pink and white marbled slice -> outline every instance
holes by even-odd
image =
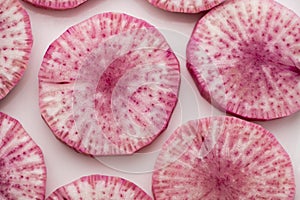
[[[109,176],[99,175],[89,175],[91,176],[86,176],[74,181],[73,182],[59,188],[52,193],[46,200],[77,200],[82,199],[87,200],[104,200],[108,199],[129,200],[151,200],[152,198],[136,185],[129,181],[121,178]]]
[[[273,135],[269,132],[260,126],[234,117],[213,117],[191,121],[178,128],[164,144],[156,162],[153,177],[153,181],[152,186],[154,195],[156,200],[177,199],[193,200],[198,199],[206,200],[217,199],[221,200],[232,199],[238,200],[253,199],[271,199],[292,200],[295,196],[295,182],[292,164],[289,156]]]

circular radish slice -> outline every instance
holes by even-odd
[[[192,13],[198,13],[202,11],[208,10],[216,6],[225,1],[226,0],[148,0],[151,4],[159,8],[163,9],[167,11],[173,12]]]
[[[212,117],[188,122],[176,130],[166,142],[163,147],[158,157],[153,175],[153,190],[156,200],[163,199],[239,199],[294,199],[295,191],[295,185],[292,164],[288,155],[272,134],[264,129],[260,126],[237,118],[229,117]]]
[[[104,13],[93,17],[69,29],[50,45],[45,55],[39,74],[39,91],[41,112],[43,117],[58,138],[78,151],[88,154],[97,155],[130,154],[150,143],[166,128],[171,115],[177,101],[178,88],[180,80],[179,65],[178,61],[163,37],[155,28],[144,21],[124,14],[114,13]]]
[[[202,95],[209,101],[230,113],[249,119],[266,120],[278,118],[290,115],[300,109],[300,69],[300,19],[295,13],[272,0],[254,0],[250,1],[232,0],[225,3],[211,11],[199,21],[195,28],[188,45],[187,50],[187,66],[197,85]]]
[[[0,175],[0,199],[20,199],[25,200],[40,199],[44,199],[45,195],[46,173],[46,167],[44,161],[43,155],[41,150],[28,134],[26,132],[20,123],[16,120],[0,112],[0,168],[1,166]]]
[[[28,63],[29,58],[33,42],[32,37],[30,21],[29,17],[27,13],[19,2],[18,0],[0,0],[0,63],[0,99],[4,98],[14,87],[19,81],[23,75]]]
[[[100,200],[104,199],[135,200],[151,200],[152,198],[141,189],[133,183],[121,178],[115,177],[106,176],[98,175],[91,175],[89,176],[83,177],[54,191],[46,200],[56,200],[60,199],[71,200],[79,199]]]
[[[59,10],[62,10],[74,8],[78,6],[87,1],[88,0],[22,0],[28,2],[36,6],[44,8]]]

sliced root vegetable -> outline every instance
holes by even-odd
[[[208,10],[220,4],[226,0],[148,0],[151,4],[155,6],[164,10],[172,12],[191,13],[199,13],[199,12]]]
[[[30,20],[28,15],[18,0],[0,0],[0,66],[0,99],[4,98],[15,86],[19,81],[23,75],[25,70],[26,70],[32,47],[33,41],[32,37]]]
[[[114,13],[106,13],[97,15],[70,28],[51,44],[46,53],[39,74],[39,91],[41,114],[56,136],[61,140],[78,151],[92,155],[130,154],[151,143],[167,126],[177,100],[180,77],[178,60],[159,31],[145,21],[124,14]]]
[[[89,175],[91,176],[86,176],[72,182],[64,186],[59,188],[50,195],[46,200],[56,200],[60,199],[69,200],[85,199],[94,200],[112,199],[125,200],[151,200],[152,198],[139,187],[133,183],[127,180],[117,177],[108,176],[100,175]]]
[[[176,130],[166,142],[163,147],[158,157],[153,175],[153,192],[156,200],[164,199],[199,199],[206,200],[217,199],[221,200],[230,199],[240,200],[251,199],[273,199],[290,200],[294,199],[295,193],[295,183],[292,165],[291,161],[287,153],[272,134],[260,126],[234,117],[213,117],[188,122]]]
[[[38,7],[47,8],[47,9],[62,10],[71,9],[77,7],[83,3],[87,1],[88,0],[22,0],[28,2]]]
[[[290,115],[300,109],[300,19],[295,13],[276,2],[272,0],[254,0],[250,1],[236,0],[229,0],[222,5],[214,9],[201,19],[196,26],[189,42],[187,49],[187,66],[197,85],[201,94],[209,101],[218,107],[238,116],[249,119],[266,120],[278,118]]]
[[[45,199],[46,177],[46,168],[43,155],[41,150],[28,134],[26,132],[20,123],[16,120],[0,112],[0,187],[0,199],[19,199],[26,200],[41,199]]]

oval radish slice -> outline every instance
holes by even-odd
[[[68,184],[64,186],[59,188],[50,195],[46,200],[56,200],[60,199],[69,200],[85,199],[94,200],[110,199],[129,200],[151,200],[152,198],[141,189],[133,183],[127,180],[121,178],[108,176],[98,175],[92,175],[83,177]]]
[[[36,6],[44,8],[59,10],[62,10],[74,8],[78,6],[87,1],[88,0],[22,0],[28,2]]]
[[[0,168],[1,166],[0,175],[0,199],[20,199],[24,200],[41,199],[45,199],[46,172],[46,168],[42,151],[27,133],[19,122],[6,114],[0,113]]]
[[[27,13],[19,2],[18,0],[0,0],[0,42],[0,99],[4,98],[15,86],[19,81],[23,75],[25,70],[26,70],[33,43],[30,21],[29,17]]]
[[[51,44],[46,53],[39,74],[39,90],[41,114],[56,136],[61,140],[78,151],[88,154],[99,155],[130,154],[149,144],[166,128],[171,115],[177,101],[178,90],[180,79],[179,62],[163,37],[153,26],[144,21],[125,14],[113,13],[105,13],[97,15],[70,28]]]
[[[225,1],[226,0],[148,0],[151,4],[159,8],[163,9],[167,11],[173,12],[190,13],[198,13],[202,11],[208,10],[216,6]]]
[[[200,20],[196,26],[189,42],[187,49],[187,66],[197,85],[201,94],[209,101],[213,103],[218,107],[238,116],[249,119],[266,120],[278,118],[290,115],[300,109],[300,69],[300,23],[300,19],[295,13],[272,0],[254,0],[250,1],[234,0],[229,1],[211,11]]]
[[[260,126],[234,117],[213,117],[188,122],[176,130],[166,142],[163,147],[158,157],[153,175],[153,191],[154,195],[157,200],[164,199],[225,199],[282,199],[294,200],[295,190],[295,185],[292,164],[288,155],[272,134]]]

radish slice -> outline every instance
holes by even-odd
[[[56,136],[61,140],[78,151],[92,155],[130,154],[151,143],[167,126],[177,100],[178,90],[180,81],[179,62],[161,34],[151,25],[142,20],[124,14],[114,13],[103,13],[95,16],[81,23],[70,28],[51,44],[46,53],[39,74],[39,91],[41,114]]]
[[[295,193],[295,185],[292,164],[288,155],[272,134],[260,126],[234,117],[213,117],[188,122],[175,131],[163,146],[155,165],[155,170],[153,176],[153,192],[156,200],[164,199],[210,199],[236,199],[273,199],[290,200],[294,199]]]
[[[22,0],[28,2],[38,7],[47,8],[47,9],[64,10],[69,9],[77,7],[83,3],[87,1],[88,0]]]
[[[96,175],[92,175],[83,177],[68,184],[64,186],[59,188],[50,195],[46,200],[58,200],[62,199],[67,200],[75,200],[79,199],[88,200],[116,199],[121,200],[151,200],[152,198],[141,189],[133,183],[121,178],[108,176]]]
[[[199,12],[208,10],[216,6],[225,1],[226,0],[148,0],[151,4],[159,8],[163,9],[167,11],[173,12],[190,13],[199,13]]]
[[[33,42],[31,30],[30,20],[28,15],[21,5],[18,0],[0,0],[0,39],[0,99],[4,98],[16,85],[19,81],[23,75],[25,70],[26,70],[32,47]]]
[[[0,199],[10,199],[8,200],[17,199],[27,200],[40,199],[45,199],[46,172],[46,168],[43,156],[42,151],[27,133],[19,122],[11,117],[0,112],[0,168],[1,166],[0,175]]]
[[[295,13],[272,0],[253,0],[249,1],[237,0],[230,0],[210,12],[201,19],[196,26],[189,42],[187,49],[187,66],[197,85],[201,94],[210,102],[232,114],[249,119],[266,120],[278,118],[290,115],[300,109],[300,62],[300,19]]]

